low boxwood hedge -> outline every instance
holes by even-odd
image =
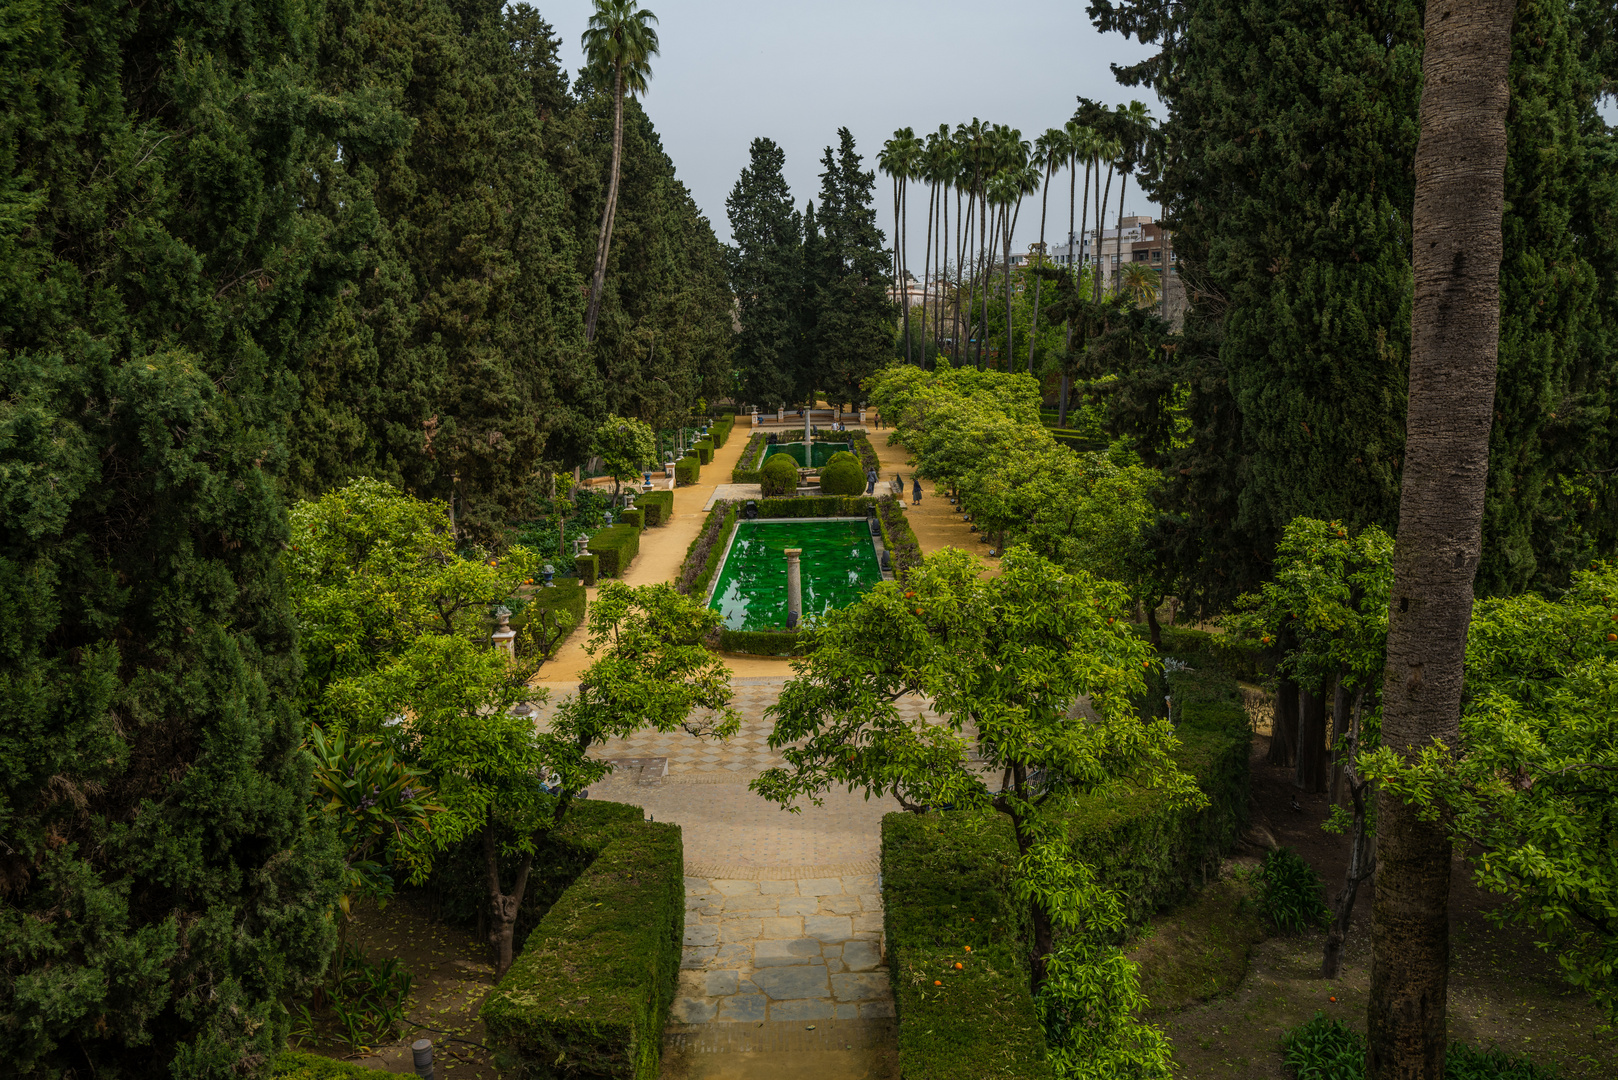
[[[683,595],[703,596],[715,573],[739,514],[739,504],[719,499],[710,511],[702,529],[689,546],[674,586]]]
[[[621,577],[638,552],[640,530],[637,526],[629,524],[617,524],[604,529],[594,535],[589,541],[588,550],[599,558],[599,574],[603,577]]]
[[[731,416],[714,421],[709,428],[714,448],[722,448],[726,443],[734,425],[734,414],[729,415]]]
[[[678,486],[697,484],[700,474],[700,462],[698,458],[693,456],[686,456],[677,461],[675,467],[675,479]]]
[[[632,525],[638,530],[645,528],[645,516],[644,511],[638,508],[626,508],[620,511],[619,517],[620,523]]]
[[[679,971],[684,924],[683,850],[680,829],[675,825],[639,821],[641,811],[632,807],[634,817],[600,831],[606,840],[596,857],[557,899],[528,938],[511,969],[485,1000],[480,1014],[501,1058],[515,1061],[528,1075],[653,1080],[659,1075],[661,1042]]]
[[[587,608],[587,598],[585,586],[578,578],[557,577],[551,587],[536,586],[520,612],[511,619],[511,627],[521,630],[541,611],[558,610],[566,612],[572,620],[571,624],[574,629],[584,625]],[[561,642],[553,644],[552,653]]]
[[[798,655],[800,637],[799,632],[785,629],[757,631],[722,629],[719,634],[718,647],[721,652],[768,656],[783,656]]]
[[[697,457],[701,465],[711,464],[714,444],[710,438],[702,438],[693,443],[692,450]]]
[[[877,499],[876,504],[884,546],[888,554],[890,566],[896,578],[900,578],[913,567],[920,564],[922,557],[919,541],[907,519],[902,498],[890,495]]]
[[[767,434],[760,431],[751,433],[748,445],[743,450],[737,464],[732,473],[731,482],[738,484],[760,483],[759,472],[768,440]]]
[[[673,516],[673,508],[674,496],[672,491],[662,490],[656,490],[642,493],[636,498],[636,507],[645,512],[645,526],[652,527],[666,525]]]
[[[574,562],[575,573],[578,580],[587,587],[595,585],[599,577],[599,560],[596,554],[586,554],[575,557]]]
[[[956,814],[891,814],[884,817],[882,863],[890,973],[898,1011],[901,1072],[904,1076],[1042,1078],[1051,1077],[1024,967],[1012,967],[1026,955],[1024,915],[1010,910],[1006,875],[1016,856],[1014,836],[1001,814],[978,819]],[[1100,882],[1117,891],[1131,920],[1138,922],[1208,878],[1234,843],[1246,821],[1250,725],[1233,678],[1220,669],[1209,667],[1167,675],[1180,746],[1175,755],[1180,767],[1196,776],[1211,805],[1200,811],[1173,810],[1152,790],[1119,796],[1072,796],[1063,809],[1066,830],[1077,857],[1096,868]],[[973,944],[973,962],[961,973],[944,963],[959,960],[963,944]],[[1004,1061],[998,1073],[971,1070],[988,1061]],[[972,1019],[992,1014],[1002,1018],[991,1026]],[[980,953],[991,960],[976,970]],[[970,934],[983,934],[981,947]]]
[[[374,1069],[305,1052],[287,1051],[277,1056],[270,1064],[265,1076],[266,1080],[370,1080],[386,1074],[385,1070]]]

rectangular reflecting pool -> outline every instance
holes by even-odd
[[[851,444],[844,442],[829,442],[817,441],[813,443],[812,460],[806,463],[804,456],[804,444],[800,441],[772,444],[766,448],[765,460],[777,454],[789,454],[800,467],[820,468],[837,452],[851,450]]]
[[[865,519],[769,519],[739,522],[723,565],[718,573],[708,606],[721,613],[726,627],[733,630],[763,630],[787,627],[787,563],[784,553],[787,548],[802,548],[800,561],[805,622],[813,623],[828,611],[852,605],[864,591],[882,580],[880,565]]]

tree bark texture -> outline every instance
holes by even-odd
[[[1453,747],[1457,739],[1465,646],[1479,556],[1498,350],[1508,73],[1514,5],[1510,0],[1435,0],[1426,10],[1413,229],[1414,296],[1406,439],[1384,683],[1383,745],[1410,755],[1437,739]],[[1368,1080],[1442,1080],[1445,1066],[1451,847],[1442,822],[1419,821],[1417,811],[1382,790],[1379,805],[1367,1067]]]
[[[502,978],[513,962],[514,932],[533,858],[532,853],[525,855],[521,861],[511,893],[504,893],[501,888],[499,858],[495,821],[491,810],[484,826],[482,841],[490,904],[489,940],[492,948],[496,979]]]
[[[1300,694],[1299,709],[1298,743],[1294,779],[1294,785],[1305,792],[1316,793],[1326,790],[1326,734],[1327,730],[1325,688],[1313,689],[1303,687]]]
[[[614,121],[610,181],[598,237],[598,244],[586,322],[586,344],[593,342],[601,306],[605,274],[618,194],[621,166],[623,119],[623,78],[621,69],[615,67],[614,86]]]
[[[1299,716],[1299,701],[1298,684],[1284,676],[1278,676],[1272,723],[1272,737],[1267,759],[1268,764],[1283,767],[1295,765],[1298,742]]]

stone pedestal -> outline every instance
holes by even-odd
[[[796,629],[802,618],[802,601],[801,568],[800,560],[802,549],[785,549],[784,553],[787,561],[788,605],[787,621],[789,629]]]
[[[515,649],[514,642],[517,632],[509,626],[510,611],[502,606],[496,609],[495,614],[499,624],[491,637],[491,642],[496,649],[505,653],[509,660],[515,661]]]

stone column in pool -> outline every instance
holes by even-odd
[[[802,617],[802,593],[800,557],[803,549],[789,548],[784,551],[787,561],[787,624],[789,629],[796,629]]]
[[[811,422],[813,403],[811,399],[805,410],[805,420],[804,439],[806,458],[804,467],[812,467],[812,431]]]

